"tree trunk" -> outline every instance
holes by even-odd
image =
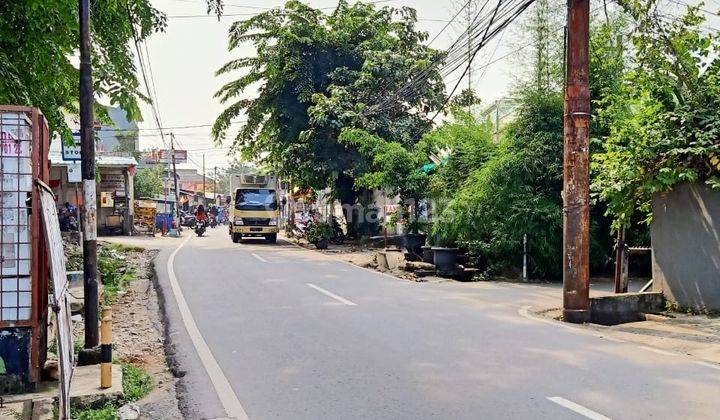
[[[358,237],[359,214],[355,205],[356,205],[359,194],[354,188],[354,180],[350,177],[344,174],[340,174],[335,182],[335,188],[338,198],[342,205],[343,213],[347,223],[347,237]]]

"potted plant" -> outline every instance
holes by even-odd
[[[421,230],[424,230],[426,226],[426,222],[422,221],[417,213],[406,218],[406,224],[407,232],[404,237],[403,243],[408,252],[415,255],[420,256],[422,255],[422,247],[425,242],[427,237]]]
[[[450,240],[440,232],[436,232],[435,239],[435,245],[431,248],[433,256],[433,264],[435,265],[436,271],[439,275],[448,274],[446,275],[452,274],[456,271],[458,263],[458,248],[450,247]]]
[[[329,240],[332,236],[332,228],[329,223],[325,222],[317,222],[311,224],[308,228],[306,234],[307,240],[311,243],[315,245],[317,249],[328,249]]]

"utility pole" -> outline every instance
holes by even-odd
[[[99,345],[98,316],[97,251],[97,207],[95,173],[95,147],[94,130],[93,93],[90,42],[90,0],[79,0],[80,52],[80,69],[79,92],[81,152],[81,172],[83,184],[83,197],[82,216],[83,238],[84,316],[84,349],[90,349]]]
[[[588,322],[590,318],[589,303],[589,126],[591,109],[589,83],[589,0],[568,0],[567,28],[568,34],[566,79],[564,109],[564,176],[563,199],[563,319],[568,322],[579,323]]]
[[[178,181],[176,169],[176,163],[174,153],[174,142],[175,140],[174,133],[170,133],[171,138],[170,149],[170,156],[172,164],[172,170],[174,182],[175,211],[175,216],[178,221],[177,227],[179,232],[181,228],[180,219],[180,211],[179,194]]]
[[[205,202],[206,185],[206,181],[205,162],[205,155],[203,152],[202,165],[202,188],[203,200],[201,201]]]
[[[217,166],[215,166],[214,169],[213,188],[213,201],[215,201],[217,196],[217,190],[216,192],[217,182]]]

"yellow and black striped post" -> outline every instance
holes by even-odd
[[[102,311],[101,326],[101,355],[100,378],[100,387],[104,389],[112,387],[112,309],[109,307],[104,307]]]

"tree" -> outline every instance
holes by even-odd
[[[330,185],[343,204],[355,204],[360,188],[354,181],[362,176],[370,164],[352,143],[338,141],[341,128],[358,128],[386,140],[408,145],[416,142],[431,125],[427,114],[439,107],[444,99],[444,86],[438,70],[442,54],[422,44],[428,37],[415,29],[416,15],[412,8],[377,8],[371,4],[356,3],[351,6],[342,0],[330,15],[293,0],[280,9],[273,9],[232,25],[230,32],[230,48],[234,49],[244,42],[253,42],[257,54],[253,57],[241,57],[226,64],[217,73],[224,74],[244,69],[242,76],[222,87],[216,96],[228,106],[215,122],[212,133],[217,141],[223,140],[233,119],[246,114],[246,120],[232,144],[246,159],[260,162],[293,179],[293,184],[321,189]],[[258,94],[251,99],[246,98],[246,90],[257,87]]]
[[[63,113],[77,114],[79,72],[72,58],[78,54],[78,0],[17,0],[0,2],[0,103],[38,106],[46,116],[52,131],[63,135],[66,139],[70,137],[70,133],[64,122]],[[149,0],[93,0],[91,4],[92,62],[94,69],[94,87],[97,97],[107,97],[112,104],[120,106],[127,114],[129,120],[139,120],[141,116],[137,101],[141,99],[148,100],[140,93],[133,56],[130,47],[135,35],[140,40],[147,38],[152,32],[164,29],[166,22],[165,16],[152,7]],[[105,108],[96,107],[96,112],[102,117]]]
[[[155,166],[144,168],[140,168],[134,176],[134,196],[139,199],[153,197],[161,193],[163,189],[163,185],[164,169],[162,165],[155,165]]]
[[[718,35],[705,32],[701,26],[704,20],[697,7],[689,6],[685,15],[677,19],[667,19],[658,11],[654,0],[621,3],[636,25],[631,37],[633,52],[629,66],[614,93],[610,96],[601,112],[602,117],[611,123],[610,133],[605,142],[603,152],[594,155],[593,168],[596,175],[593,187],[608,206],[608,212],[615,220],[615,226],[628,226],[637,211],[651,221],[651,200],[654,194],[666,191],[679,182],[704,182],[713,188],[720,189],[720,124],[720,67]]]

